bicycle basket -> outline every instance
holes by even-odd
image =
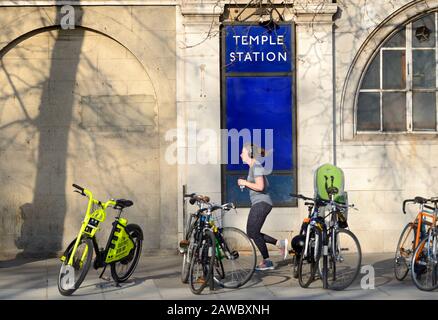
[[[346,211],[338,210],[337,212],[338,226],[341,228],[348,228],[347,216]]]
[[[345,191],[338,197],[337,202],[348,206],[349,203],[348,198],[348,192]],[[345,222],[347,223],[348,219],[348,214],[349,210],[348,207],[346,209],[345,207],[342,211],[343,218],[345,218]]]
[[[215,225],[215,226],[220,229],[224,226],[222,226],[223,214],[222,210],[216,210],[212,212],[211,216],[211,220]]]

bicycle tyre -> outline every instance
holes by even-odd
[[[194,228],[195,224],[188,222],[189,226],[185,236],[185,240],[188,240],[189,242],[186,252],[183,253],[183,258],[181,270],[181,279],[182,283],[188,283],[189,274],[190,270],[191,259],[193,255],[194,242],[194,232],[192,232],[196,229]]]
[[[357,277],[360,271],[362,257],[360,244],[357,238],[350,230],[344,229],[339,229],[335,232],[338,240],[341,236],[340,235],[344,234],[352,240],[357,250],[356,259],[352,258],[352,255],[344,255],[344,257],[339,258],[334,259],[331,243],[332,239],[332,233],[329,234],[329,240],[328,273],[328,288],[332,290],[339,291],[343,290],[350,286],[354,281]],[[350,276],[349,280],[342,282],[338,281],[340,275]],[[347,263],[342,264],[347,261],[352,261],[352,268],[347,268]],[[343,248],[341,243],[341,253],[343,250],[350,251],[350,249]],[[337,261],[342,258],[342,261]],[[350,269],[353,271],[351,273]]]
[[[430,239],[433,246],[434,243],[436,248],[438,244],[437,241],[438,240],[436,236],[429,237],[429,235],[421,241],[415,250],[412,259],[411,265],[411,269],[412,279],[417,288],[423,291],[432,291],[438,288],[438,264],[433,260],[436,260],[437,252],[434,252],[435,258],[430,259],[430,255],[431,251],[427,252],[426,242],[430,242]],[[417,256],[420,261],[426,257],[427,261],[424,261],[425,267],[425,272],[427,273],[431,272],[432,284],[429,286],[424,285],[419,281],[423,276],[424,272],[422,273],[420,269],[416,266],[417,260]]]
[[[73,294],[80,286],[84,280],[90,268],[93,254],[93,250],[94,246],[92,240],[89,238],[82,238],[79,243],[78,247],[75,253],[75,256],[78,252],[80,254],[82,250],[77,250],[84,244],[87,248],[87,254],[81,268],[78,260],[74,256],[73,267],[75,271],[74,277],[76,278],[76,273],[80,268],[81,270],[77,278],[74,282],[73,288],[69,289],[62,288],[63,278],[68,274],[63,272],[67,266],[67,264],[74,246],[75,241],[70,245],[66,252],[65,257],[65,261],[62,262],[59,272],[57,282],[58,286],[58,290],[62,296],[69,296]]]
[[[224,272],[222,277],[214,276],[215,283],[224,288],[237,288],[246,284],[251,278],[255,271],[256,263],[257,259],[255,246],[246,233],[239,229],[234,227],[225,227],[220,230],[220,235],[216,235],[216,239],[221,236],[223,240],[222,245],[227,247],[225,248],[221,246],[222,255],[222,259],[219,260],[222,266]],[[238,278],[240,274],[242,277]],[[248,253],[244,252],[248,250]]]
[[[314,280],[321,254],[322,250],[322,232],[316,227],[312,227],[309,232],[311,232],[309,239],[309,253],[305,258],[304,249],[301,255],[298,264],[298,277],[299,283],[302,288],[307,288]],[[310,269],[307,280],[304,276],[308,274],[304,270],[304,266],[308,263]]]
[[[134,247],[131,251],[127,257],[119,261],[114,262],[110,264],[111,268],[111,273],[112,277],[116,282],[121,283],[126,281],[132,275],[136,268],[141,254],[143,238],[143,234],[142,230],[139,225],[133,224],[128,224],[126,227],[126,231],[131,237],[134,242]],[[125,272],[120,272],[117,268],[125,268],[129,264],[130,264]]]
[[[201,294],[205,287],[209,285],[212,280],[213,275],[214,271],[215,255],[215,238],[213,232],[209,230],[206,230],[205,233],[197,243],[194,249],[193,255],[191,260],[189,276],[189,285],[192,293],[197,294]]]
[[[415,250],[414,246],[415,240],[415,233],[413,229],[414,225],[413,223],[408,223],[404,228],[401,233],[397,245],[394,260],[394,274],[396,279],[400,281],[404,280],[408,274],[410,269],[410,264],[414,250]],[[409,246],[409,241],[408,237],[412,233],[413,239]],[[407,257],[404,256],[402,252],[409,252]],[[406,248],[407,245],[410,248]],[[408,243],[405,242],[408,241]]]

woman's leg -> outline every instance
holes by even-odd
[[[274,238],[270,236],[263,233],[260,234],[263,236],[263,237],[266,243],[269,243],[275,245],[277,244],[277,239]]]
[[[263,202],[257,203],[251,207],[247,223],[247,233],[249,237],[253,239],[256,245],[260,251],[264,260],[269,258],[268,248],[267,250],[266,242],[273,244],[276,244],[277,240],[271,237],[260,232],[262,228],[267,216],[270,212],[272,208],[269,204]]]

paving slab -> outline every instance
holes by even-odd
[[[417,299],[438,300],[438,290],[433,292],[424,292],[417,289],[408,275],[404,281],[398,281],[393,277],[392,254],[365,254],[362,261],[363,267],[369,271],[369,266],[373,266],[374,278],[374,287],[366,290],[362,288],[361,283],[368,272],[363,271],[350,287],[343,291],[323,290],[321,280],[316,280],[309,288],[304,289],[299,286],[298,280],[293,278],[290,259],[282,261],[280,257],[273,257],[276,266],[275,270],[260,272],[256,271],[251,279],[244,287],[236,289],[228,289],[217,287],[212,292],[207,288],[199,295],[193,295],[187,284],[183,284],[180,279],[180,270],[182,258],[177,255],[153,256],[143,255],[133,276],[126,282],[117,287],[111,278],[109,267],[103,278],[99,278],[101,270],[90,269],[85,280],[81,286],[72,296],[66,297],[59,294],[57,286],[57,280],[60,264],[58,259],[35,260],[29,259],[19,259],[0,262],[0,299],[59,300],[174,300],[210,300],[214,301],[242,299],[247,300],[274,300],[278,299],[309,300],[345,300],[356,299],[360,300]]]

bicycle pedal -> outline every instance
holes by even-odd
[[[195,281],[195,283],[200,284],[206,284],[206,281],[204,277],[198,277]]]

